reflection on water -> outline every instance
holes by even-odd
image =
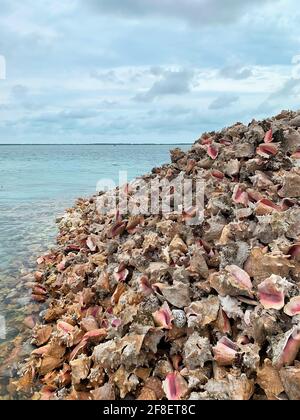
[[[13,388],[11,384],[17,376],[18,362],[26,357],[32,350],[30,343],[30,331],[34,323],[38,321],[42,306],[31,301],[30,290],[25,284],[32,281],[32,271],[34,270],[36,257],[44,252],[55,243],[56,230],[55,219],[70,203],[63,201],[58,202],[53,201],[38,201],[11,206],[0,205],[0,236],[1,240],[0,257],[0,366],[0,399],[19,398],[15,393],[11,394]]]

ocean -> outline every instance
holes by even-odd
[[[79,197],[87,197],[95,193],[98,180],[110,179],[117,185],[120,171],[127,171],[129,181],[148,172],[154,167],[170,161],[169,150],[178,146],[174,145],[8,145],[1,145],[0,150],[0,366],[0,396],[8,396],[7,387],[16,375],[18,362],[29,350],[26,335],[28,327],[24,325],[24,317],[30,317],[32,311],[38,308],[30,302],[30,296],[24,285],[27,273],[34,268],[36,257],[54,245],[57,232],[55,221]],[[9,360],[11,352],[17,355],[13,360]],[[189,145],[180,146],[184,150],[188,150]]]

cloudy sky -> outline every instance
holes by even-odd
[[[81,143],[104,142],[192,142],[204,131],[211,131],[238,121],[246,122],[254,118],[261,118],[287,108],[300,109],[300,12],[298,0],[41,0],[0,0],[0,143]]]

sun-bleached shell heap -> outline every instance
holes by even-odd
[[[80,199],[61,221],[57,249],[38,259],[39,268],[32,286],[34,299],[49,303],[40,323],[32,331],[32,343],[37,347],[20,369],[20,380],[14,383],[17,390],[33,394],[33,399],[122,399],[177,400],[184,399],[199,400],[300,399],[300,117],[300,113],[284,111],[280,115],[260,122],[252,121],[248,126],[238,123],[217,133],[205,133],[186,154],[178,148],[171,152],[172,163],[153,169],[152,173],[143,177],[148,183],[155,178],[172,179],[181,175],[202,178],[205,182],[204,220],[195,225],[188,224],[189,214],[173,211],[168,214],[121,217],[117,214],[100,215],[96,210],[96,197],[86,200]]]

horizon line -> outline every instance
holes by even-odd
[[[150,145],[155,145],[159,146],[166,145],[190,145],[194,144],[193,142],[191,143],[0,143],[0,146],[85,146],[100,145],[98,146],[105,145],[121,145],[129,146]]]

